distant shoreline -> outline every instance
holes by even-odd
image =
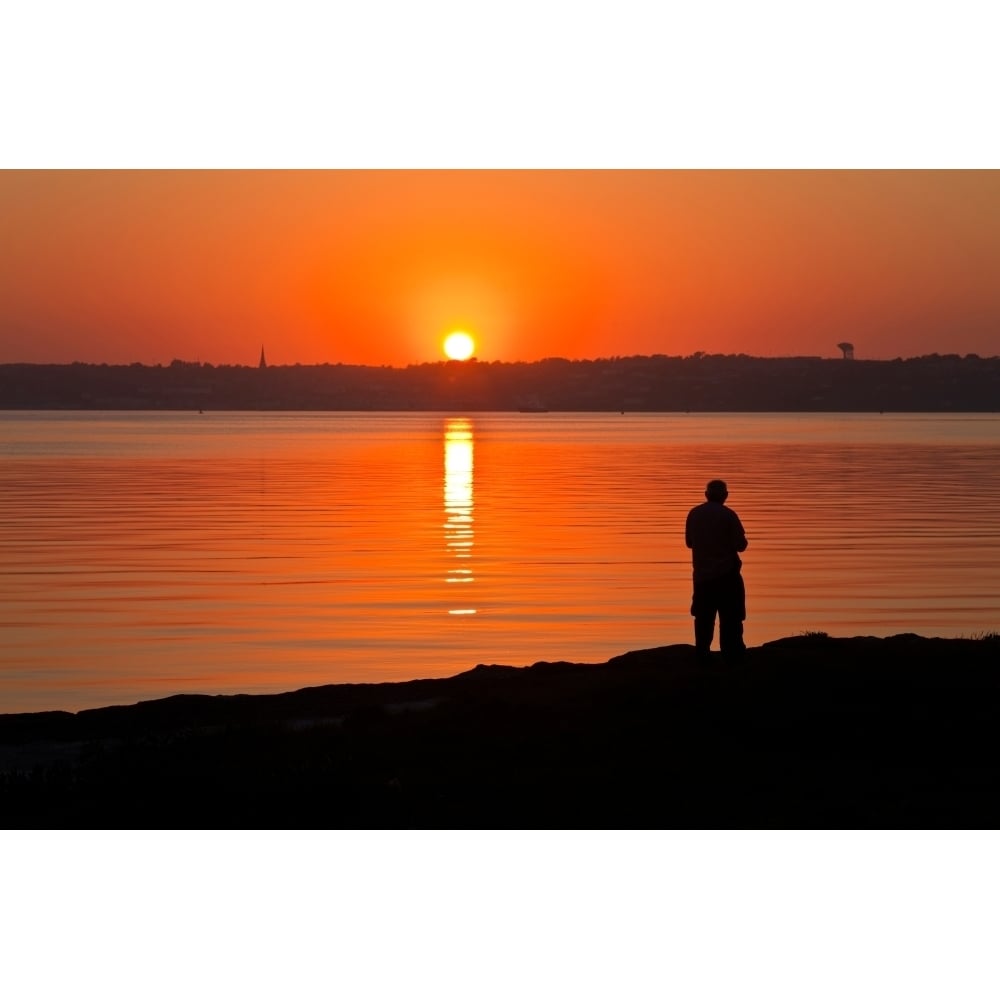
[[[950,354],[880,360],[810,357],[769,358],[699,354],[686,357],[659,355],[580,360],[553,358],[532,362],[440,361],[395,368],[343,364],[246,366],[206,364],[175,360],[168,365],[44,364],[0,364],[0,409],[272,411],[426,411],[515,412],[525,409],[554,412],[991,412],[1000,411],[1000,358]]]

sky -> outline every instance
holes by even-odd
[[[263,345],[271,364],[340,363],[397,366],[441,360],[444,335],[461,328],[473,336],[479,361],[532,361],[547,357],[586,358],[641,354],[742,353],[758,356],[839,356],[838,342],[852,341],[858,358],[884,359],[934,353],[1000,355],[1000,170],[395,169],[335,170],[74,169],[9,171],[0,174],[0,211],[5,231],[0,253],[0,362],[58,362],[255,364]]]

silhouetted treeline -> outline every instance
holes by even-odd
[[[445,410],[496,411],[534,409],[569,411],[877,411],[991,412],[1000,409],[1000,358],[935,354],[887,361],[808,357],[769,358],[698,354],[686,357],[636,356],[573,361],[557,357],[530,363],[440,361],[399,368],[336,364],[257,367],[210,365],[176,360],[168,366],[85,364],[54,365],[0,364],[0,409]]]

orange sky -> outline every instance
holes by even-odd
[[[397,366],[441,359],[441,339],[454,328],[474,334],[480,361],[646,354],[730,353],[839,356],[838,341],[851,340],[860,359],[943,353],[1000,355],[1000,171],[563,171],[182,171],[61,170],[0,172],[0,362],[168,363],[176,358],[222,364],[255,364],[263,343],[271,364],[338,362]]]

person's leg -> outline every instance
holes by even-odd
[[[695,585],[691,613],[694,618],[695,647],[697,656],[701,659],[709,659],[711,647],[714,636],[717,605],[714,589],[710,584],[700,583]]]
[[[742,656],[746,649],[743,637],[743,622],[738,618],[720,614],[720,646],[723,654],[726,658]]]
[[[743,623],[746,617],[745,594],[745,586],[741,574],[737,573],[725,581],[719,602],[719,617],[720,647],[725,657],[738,658],[746,651],[743,635]]]
[[[707,657],[710,652],[712,643],[714,637],[715,615],[706,615],[695,616],[694,626],[695,632],[695,647],[699,656]]]

